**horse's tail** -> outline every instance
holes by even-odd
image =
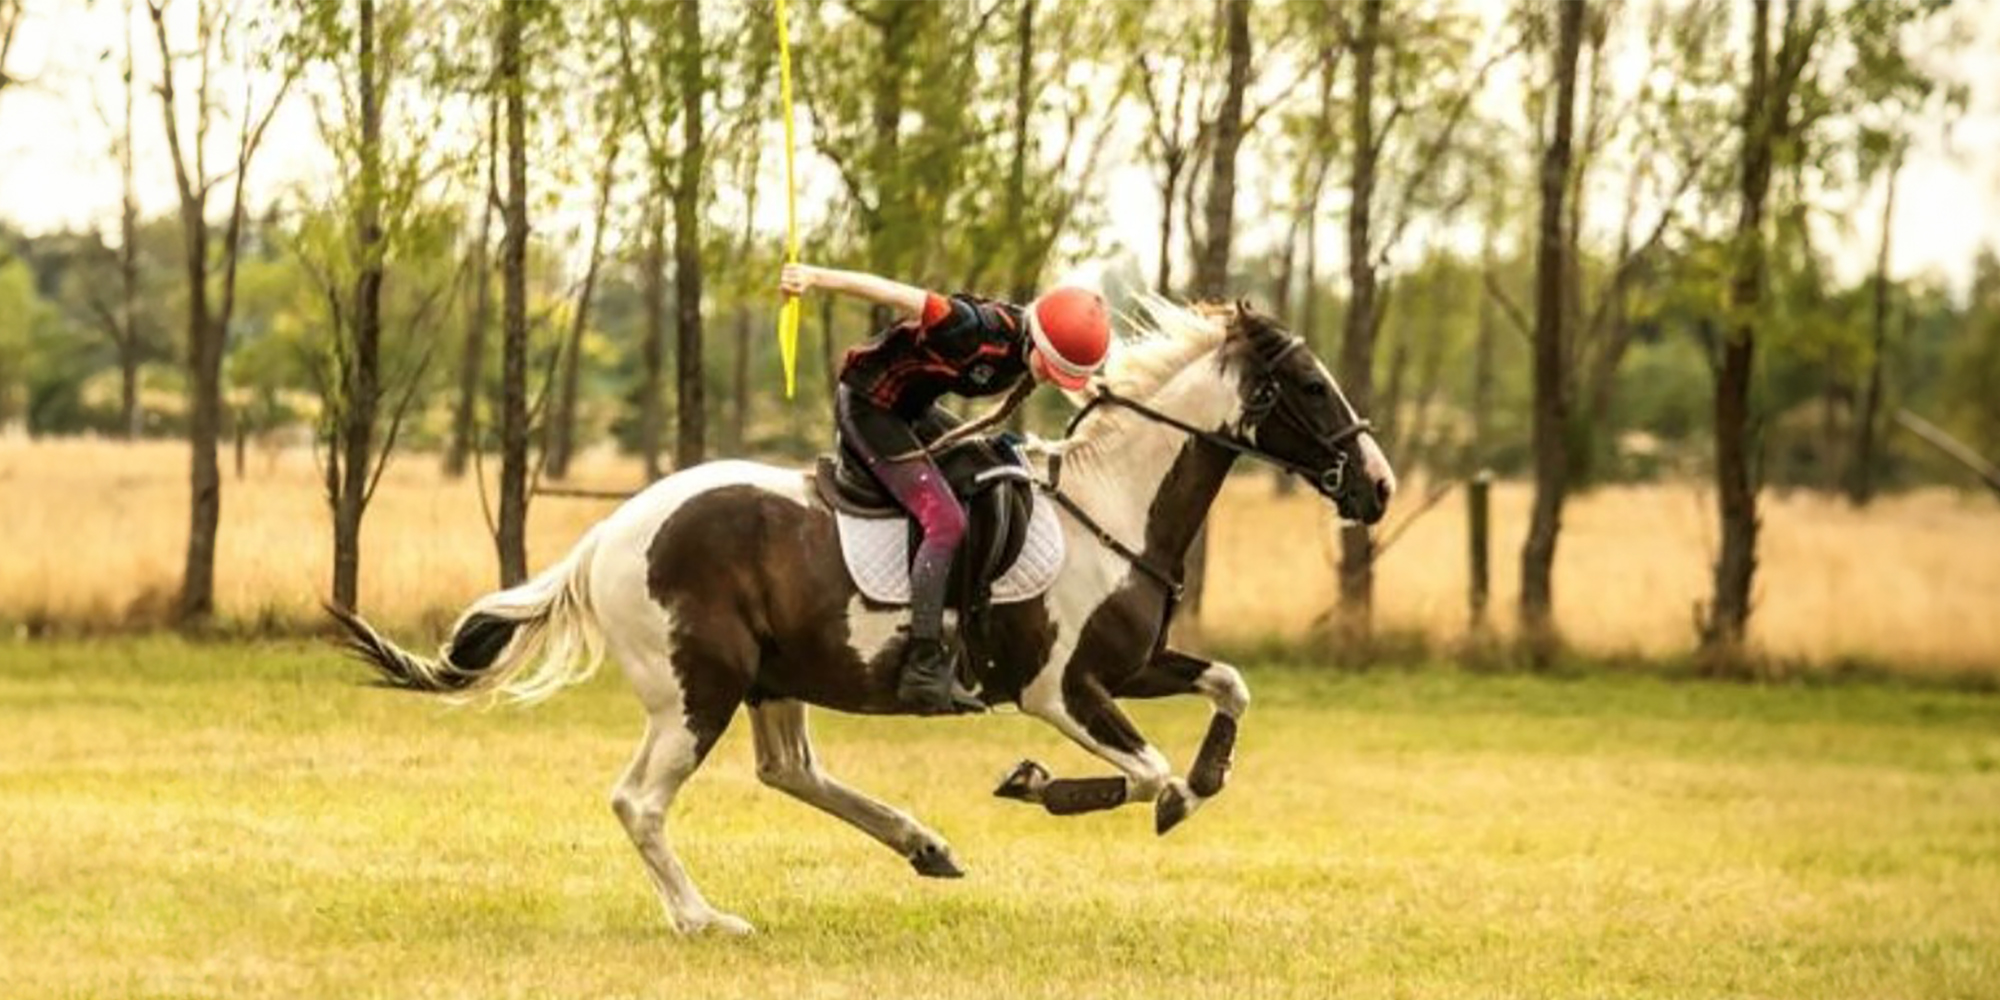
[[[538,701],[590,677],[603,660],[604,641],[592,612],[588,581],[598,538],[594,528],[558,563],[521,585],[482,597],[464,611],[435,659],[427,659],[398,647],[355,614],[329,605],[326,610],[345,628],[344,646],[374,668],[384,686],[464,697],[490,692],[523,702]]]

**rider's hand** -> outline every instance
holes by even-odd
[[[784,264],[781,270],[779,282],[779,291],[786,296],[800,296],[816,285],[816,269],[809,265],[794,262]]]

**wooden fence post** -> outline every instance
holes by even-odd
[[[1486,626],[1486,612],[1490,590],[1490,489],[1492,477],[1490,470],[1481,470],[1467,483],[1470,586],[1469,591],[1471,632],[1482,632]]]

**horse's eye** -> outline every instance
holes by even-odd
[[[1305,387],[1305,391],[1308,396],[1316,398],[1324,398],[1328,393],[1328,388],[1325,382],[1318,381],[1311,381],[1306,383]]]

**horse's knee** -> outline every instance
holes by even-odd
[[[1250,691],[1239,670],[1233,666],[1222,662],[1216,662],[1208,666],[1196,680],[1196,689],[1212,700],[1217,711],[1232,717],[1240,717],[1246,712],[1251,700]]]
[[[757,777],[762,784],[789,794],[797,794],[811,788],[817,782],[817,776],[811,767],[794,761],[759,761],[756,768]]]
[[[1123,767],[1128,783],[1128,801],[1148,801],[1154,799],[1166,786],[1172,776],[1171,765],[1158,750],[1150,746],[1145,746]]]
[[[664,809],[650,807],[642,794],[621,786],[612,793],[610,803],[613,813],[628,832],[636,838],[658,829],[664,821]]]

